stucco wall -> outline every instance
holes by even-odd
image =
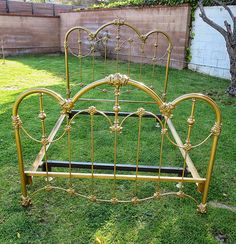
[[[3,40],[4,44],[4,50],[6,55],[12,54],[29,53],[47,53],[60,51],[60,41],[59,35],[60,31],[59,18],[57,17],[40,17],[5,15],[0,15],[0,41]]]
[[[123,19],[138,28],[142,34],[146,33],[151,30],[156,29],[161,30],[168,33],[171,38],[173,43],[172,60],[171,65],[172,67],[181,68],[185,67],[185,49],[187,45],[188,41],[189,29],[190,9],[188,5],[184,5],[177,7],[169,7],[165,6],[159,7],[131,8],[127,8],[92,10],[87,10],[78,12],[68,13],[64,13],[60,14],[61,20],[61,45],[63,48],[64,36],[69,28],[76,26],[84,26],[94,31],[103,24],[118,18]]]
[[[190,63],[188,67],[193,70],[204,73],[214,76],[225,78],[230,78],[229,67],[229,59],[226,48],[224,39],[221,34],[208,25],[200,18],[199,13],[199,9],[197,9],[195,13],[195,21],[193,24],[193,28],[194,38],[191,43],[191,50],[192,58]],[[232,25],[232,20],[226,10],[221,7],[215,6],[213,7],[205,7],[205,11],[208,17],[216,22],[219,26],[224,26],[224,21],[227,20]],[[234,13],[236,16],[236,6],[230,6]]]

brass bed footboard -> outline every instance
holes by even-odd
[[[27,185],[32,181],[32,176],[40,176],[46,178],[46,186],[37,190],[62,189],[72,194],[85,197],[93,201],[102,202],[131,202],[135,203],[150,199],[172,194],[182,197],[187,196],[192,197],[184,192],[183,187],[183,183],[197,183],[198,189],[202,194],[202,201],[198,206],[200,212],[205,212],[207,199],[217,145],[221,124],[221,115],[218,107],[212,99],[204,95],[195,93],[184,95],[169,103],[165,103],[154,91],[142,83],[129,79],[126,75],[115,74],[94,82],[81,89],[72,99],[64,99],[58,94],[52,91],[45,89],[32,89],[22,94],[17,100],[13,109],[13,122],[15,127],[15,131],[22,190],[22,204],[27,206],[31,202],[30,197],[27,191]],[[81,194],[75,190],[71,181],[74,178],[97,180],[112,180],[114,183],[120,180],[137,181],[148,181],[153,182],[158,185],[152,196],[141,198],[134,194],[128,199],[119,199],[116,195],[116,187],[114,187],[114,193],[111,199],[103,198],[94,194],[88,195]],[[20,131],[29,135],[21,122],[18,109],[22,101],[28,96],[38,93],[40,106],[39,117],[42,128],[41,140],[30,138],[42,144],[42,148],[36,158],[30,170],[25,170],[21,144]],[[141,165],[141,140],[142,120],[147,119],[152,117],[159,122],[160,150],[159,161],[154,165]],[[90,135],[87,137],[90,144],[90,162],[73,162],[71,158],[72,147],[70,138],[72,129],[75,123],[75,119],[87,113],[90,118]],[[82,96],[96,87],[104,85],[108,85],[113,87],[114,91],[114,96],[113,113],[109,115],[93,106],[80,110],[71,116],[70,113]],[[155,102],[157,110],[160,111],[161,117],[141,107],[125,116],[119,116],[121,109],[119,98],[122,93],[122,88],[126,86],[132,86],[145,93]],[[94,129],[95,117],[96,113],[102,115],[108,123],[100,129],[108,129],[113,135],[113,143],[112,164],[103,163],[96,163],[95,158]],[[131,165],[122,163],[118,161],[118,150],[119,138],[122,137],[122,131],[126,125],[126,121],[135,114],[138,124],[136,151],[136,157]],[[191,133],[196,119],[194,114],[198,101],[206,102],[212,109],[215,114],[215,121],[208,136],[200,143],[193,145],[191,139]],[[172,113],[178,105],[186,100],[190,100],[192,104],[190,113],[187,122],[187,136],[183,144],[171,120]],[[188,153],[201,145],[211,138],[212,144],[206,175],[201,177],[191,159]],[[46,127],[45,122],[46,116],[43,105],[43,94],[54,97],[61,108],[61,115],[48,137],[45,132]],[[163,155],[166,153],[164,149],[164,139],[179,149],[183,159],[182,166],[178,167],[163,167]],[[50,145],[64,137],[68,138],[65,146],[68,147],[67,161],[54,160],[50,160],[47,155]],[[178,192],[171,192],[161,191],[160,182],[175,182],[180,184]],[[49,179],[51,177],[59,177],[68,178],[69,182],[69,187],[60,187],[52,185]],[[64,131],[56,140],[53,139],[65,118],[67,120]],[[75,168],[88,170],[88,172],[72,172]],[[52,171],[56,168],[63,168],[63,171]],[[94,172],[99,169],[103,172]],[[123,171],[127,173],[117,173]],[[130,174],[126,172],[135,172]],[[42,171],[38,170],[42,167]]]

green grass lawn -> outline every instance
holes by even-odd
[[[22,56],[9,58],[4,65],[0,65],[0,153],[0,243],[98,243],[95,238],[99,238],[105,243],[220,243],[236,243],[236,212],[232,210],[213,206],[209,203],[208,214],[202,215],[196,212],[196,204],[188,198],[167,197],[135,205],[129,204],[119,204],[115,205],[92,203],[85,199],[77,197],[72,197],[65,193],[56,191],[39,193],[33,197],[33,205],[26,209],[20,206],[20,185],[15,144],[11,118],[13,104],[17,96],[28,88],[37,87],[46,87],[59,93],[65,97],[65,83],[64,56],[40,55],[36,56]],[[170,69],[169,76],[168,102],[185,93],[196,92],[207,94],[215,100],[222,111],[223,123],[208,201],[214,203],[220,203],[226,206],[236,207],[236,130],[235,124],[236,108],[236,100],[227,96],[224,92],[230,81],[200,74],[187,70]],[[74,133],[72,140],[75,149],[72,153],[72,160],[89,160],[90,149],[87,141],[89,134],[89,118],[85,116],[79,120],[82,126],[73,125]],[[99,118],[95,128],[95,142],[95,147],[100,149],[94,153],[97,161],[111,162],[112,144],[112,139],[103,120]],[[141,162],[157,162],[159,150],[154,144],[158,128],[153,127],[155,121],[149,120],[143,124]],[[40,138],[40,124],[37,118],[38,108],[38,98],[27,99],[20,110],[20,114],[25,128],[36,138]],[[126,125],[119,142],[126,151],[120,149],[119,161],[135,158],[137,127],[137,120],[129,120]],[[193,133],[193,139],[195,144],[205,138],[213,124],[213,118],[209,109],[200,104],[196,112],[196,124],[200,129]],[[155,81],[164,79],[164,68],[156,67],[157,76],[152,77],[152,66],[144,65],[144,74],[141,81],[154,86],[156,93],[161,93],[162,84]],[[186,119],[190,112],[188,103],[179,106],[174,113],[173,121],[183,139],[186,135]],[[192,157],[200,173],[204,176],[209,155],[210,142],[193,152]],[[39,147],[23,136],[24,159],[27,167],[32,163]],[[57,104],[50,99],[45,98],[51,105],[44,107],[47,114],[48,132],[53,125],[60,112]],[[54,144],[48,154],[51,159],[67,159],[67,149],[64,145],[64,139]],[[80,84],[78,60],[72,58],[71,65],[72,96],[80,89]],[[177,151],[169,144],[165,142],[165,150],[164,162],[172,162],[174,167],[182,162]],[[95,67],[95,79],[102,78],[114,70],[114,62],[110,60],[105,70],[102,61],[97,61]],[[155,185],[148,183],[139,183],[139,197],[152,195]],[[86,194],[91,190],[91,184],[84,180],[72,181],[76,189]],[[134,183],[121,183],[116,184],[121,196],[128,196],[134,187]],[[91,83],[91,60],[87,59],[84,63],[83,83]],[[110,182],[101,183],[96,180],[97,193],[103,195],[110,194]],[[151,100],[142,94],[134,92],[121,94],[121,98],[126,99]],[[113,93],[101,93],[97,89],[87,95],[102,98],[114,98]],[[200,200],[200,194],[196,193],[195,185],[186,185],[183,190]],[[133,64],[131,68],[131,78],[139,80],[139,65]],[[34,179],[34,184],[28,189],[36,189],[45,184],[45,179]],[[122,111],[136,111],[138,105],[121,105]],[[163,184],[161,186],[164,192],[169,189],[177,191],[175,184]],[[54,179],[51,184],[67,186],[67,181]],[[104,105],[97,103],[96,107],[100,109],[112,109],[113,104]],[[120,63],[120,73],[126,73],[126,67],[125,63]],[[94,103],[81,103],[79,107],[86,108]],[[155,112],[155,107],[148,105],[146,109]]]

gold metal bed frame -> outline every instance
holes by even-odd
[[[95,202],[128,203],[136,203],[169,195],[175,195],[179,197],[188,197],[197,202],[193,197],[183,191],[183,183],[196,183],[198,191],[202,193],[202,199],[198,207],[199,212],[205,213],[209,188],[221,126],[221,113],[215,102],[207,96],[199,93],[193,93],[180,96],[171,102],[167,102],[167,92],[168,74],[172,45],[170,39],[166,33],[156,30],[143,35],[133,26],[121,20],[115,20],[104,25],[94,32],[82,27],[75,27],[66,32],[65,41],[66,92],[66,98],[51,90],[43,88],[35,88],[27,90],[18,97],[14,105],[12,118],[15,132],[18,159],[21,181],[22,205],[27,206],[31,204],[31,197],[39,191],[56,189],[65,191],[72,195],[82,196]],[[154,165],[140,165],[141,149],[141,136],[142,120],[147,117],[155,119],[160,128],[160,153],[158,163]],[[77,117],[86,114],[90,117],[90,135],[88,141],[90,148],[90,162],[73,162],[71,156],[71,130]],[[107,128],[113,134],[113,146],[112,164],[96,163],[95,159],[94,130],[94,122],[97,115],[104,117],[107,122],[107,127],[103,124],[103,129]],[[131,117],[136,117],[138,121],[136,155],[133,164],[119,164],[117,147],[126,121]],[[41,122],[41,139],[36,139],[24,128],[19,113],[19,108],[23,100],[32,95],[39,95],[39,118]],[[195,108],[199,101],[209,105],[215,115],[215,121],[207,137],[198,144],[192,145],[191,136],[195,121]],[[140,198],[134,193],[129,199],[118,199],[115,185],[118,180],[133,181],[150,181],[157,185],[155,192],[150,197]],[[72,182],[73,178],[97,180],[112,180],[114,185],[112,197],[108,199],[97,195],[92,191],[88,194],[83,194],[76,190]],[[191,111],[187,120],[187,136],[183,143],[172,122],[171,118],[176,107],[184,101],[191,101]],[[193,149],[200,146],[210,139],[212,140],[206,175],[201,177],[189,154]],[[146,62],[149,63],[153,73],[159,64],[165,66],[163,91],[158,95],[153,86],[144,84],[145,78],[142,72]],[[41,144],[42,146],[29,171],[25,169],[22,146],[21,133],[25,134],[34,141]],[[46,135],[46,114],[44,110],[44,96],[49,96],[55,99],[59,106],[62,113],[50,133]],[[182,167],[163,167],[163,156],[165,152],[163,146],[165,139],[178,149],[183,158]],[[48,159],[48,151],[51,145],[62,138],[66,138],[68,151],[67,161],[52,160]],[[69,52],[78,58],[79,77],[81,89],[71,98],[71,88],[69,64]],[[97,80],[95,78],[95,59],[103,56],[103,61],[107,68],[113,62],[115,66],[115,72]],[[135,54],[135,61],[139,63],[139,82],[131,78],[132,74],[131,68],[133,64],[132,55],[134,41],[138,42],[140,54]],[[147,101],[129,100],[122,100],[120,97],[123,92],[127,94],[140,91],[152,99]],[[114,99],[82,98],[88,93],[97,89],[106,94],[111,87]],[[113,111],[98,110],[94,105],[81,109],[80,102],[96,103],[97,102],[113,104]],[[46,185],[28,194],[28,186],[36,176],[46,178]],[[84,84],[87,78],[83,78],[83,61],[90,56],[92,81]],[[162,191],[159,185],[163,182],[177,182],[179,187],[178,191]],[[135,112],[120,111],[122,103],[143,104]],[[60,178],[68,178],[68,187],[56,186],[50,181],[51,177]],[[119,73],[121,62],[127,62],[127,71],[124,75]],[[144,108],[145,104],[152,104],[160,114],[149,111]],[[166,43],[164,55],[158,58],[158,48],[163,48],[164,39]],[[64,120],[66,124],[62,135],[57,135]],[[52,168],[63,168],[63,171],[52,171]],[[73,172],[73,169],[83,169],[88,171]],[[131,31],[132,35],[127,39],[127,30]],[[152,39],[152,44],[148,43],[148,39]],[[113,173],[103,173],[108,170]],[[160,36],[163,40],[158,43]],[[153,53],[150,58],[150,49]],[[77,104],[79,109],[74,109]],[[126,29],[122,33],[122,28]],[[145,55],[149,51],[149,56]]]

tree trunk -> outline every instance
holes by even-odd
[[[225,20],[224,22],[226,29],[225,29],[207,17],[203,5],[203,0],[199,0],[200,16],[204,22],[205,22],[221,34],[224,38],[226,42],[227,51],[230,59],[230,65],[231,83],[227,90],[228,94],[232,96],[236,96],[236,17],[233,13],[231,9],[224,3],[218,0],[213,0],[213,1],[221,6],[227,11],[231,18],[233,22],[232,28],[228,21]]]
[[[228,94],[232,96],[236,96],[236,47],[234,47],[230,46],[230,48],[227,44],[227,48],[230,59],[230,69],[231,79],[231,83],[227,90]]]

